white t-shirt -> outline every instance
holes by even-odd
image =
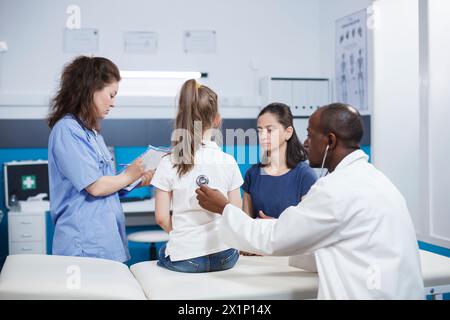
[[[203,141],[201,146],[195,155],[195,163],[192,169],[180,178],[170,156],[163,157],[152,179],[152,185],[161,190],[172,193],[172,229],[166,249],[166,254],[173,261],[185,260],[219,252],[231,248],[222,242],[219,236],[218,228],[221,215],[210,212],[200,207],[195,191],[198,187],[196,181],[199,176],[205,176],[209,180],[208,187],[220,190],[223,195],[227,196],[227,193],[240,187],[244,183],[235,159],[221,150],[215,142]]]

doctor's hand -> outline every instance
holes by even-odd
[[[142,187],[147,186],[151,184],[151,181],[155,172],[154,170],[150,170],[145,172],[144,173],[141,178],[141,182],[140,186]]]
[[[206,185],[202,185],[200,188],[196,189],[197,199],[199,201],[199,205],[203,208],[211,212],[222,214],[225,207],[229,202],[228,200],[219,190],[210,188]]]
[[[142,159],[138,158],[130,164],[124,172],[124,174],[128,177],[129,181],[129,183],[131,183],[135,181],[141,177],[144,173],[145,170],[144,167]]]

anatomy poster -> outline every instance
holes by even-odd
[[[366,10],[363,10],[337,20],[336,25],[336,89],[337,101],[349,104],[355,107],[362,113],[367,113],[368,109],[368,98],[367,37],[367,26],[366,22],[367,16]]]

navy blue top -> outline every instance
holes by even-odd
[[[253,211],[253,216],[259,217],[258,210],[262,210],[266,215],[278,218],[283,211],[290,206],[296,206],[300,201],[302,196],[307,194],[312,185],[316,182],[317,177],[314,171],[305,162],[300,162],[297,166],[281,176],[272,176],[267,174],[262,167],[257,164],[253,165],[246,173],[242,189],[251,196]]]

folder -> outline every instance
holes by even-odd
[[[157,167],[160,162],[164,156],[170,153],[169,149],[160,148],[149,145],[146,151],[134,160],[140,158],[143,160],[143,164],[146,172],[147,171],[152,170],[156,170]],[[123,189],[123,190],[130,191],[134,189],[141,181],[141,177],[139,179],[135,181]]]

